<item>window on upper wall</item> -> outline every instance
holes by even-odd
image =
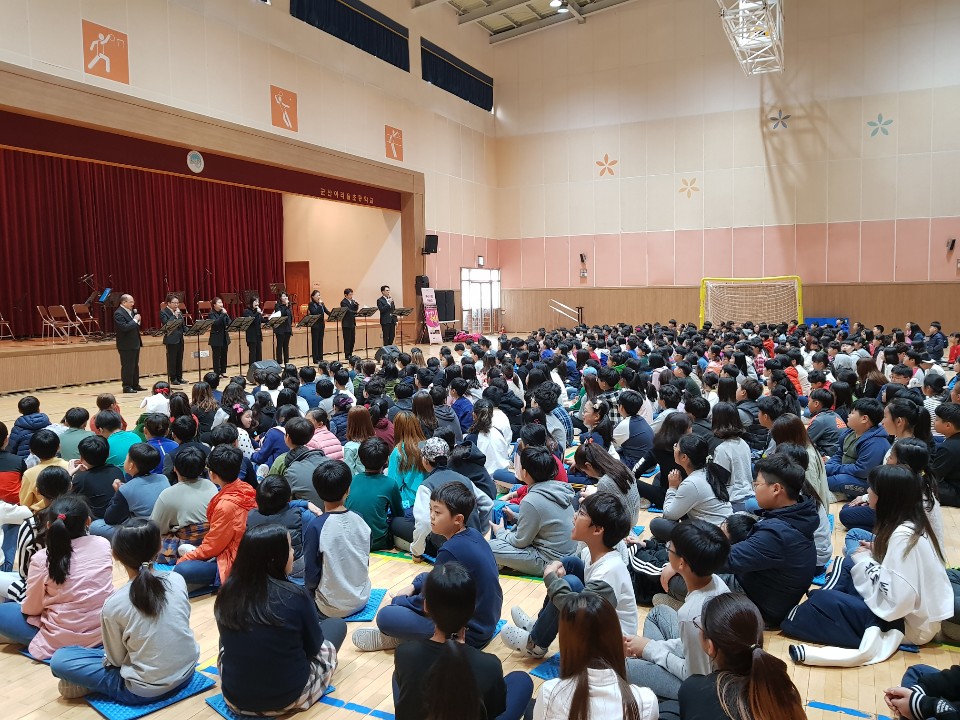
[[[290,12],[292,16],[342,40],[409,73],[410,67],[409,40],[409,30],[385,15],[358,0],[290,0]]]
[[[487,111],[493,110],[493,78],[474,68],[426,39],[421,38],[421,59],[423,79]]]

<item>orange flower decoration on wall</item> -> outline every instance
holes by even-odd
[[[607,172],[612,176],[616,175],[613,168],[618,162],[617,160],[611,160],[606,152],[602,161],[597,161],[596,163],[601,169],[599,174],[602,178]]]

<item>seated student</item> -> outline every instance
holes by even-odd
[[[330,415],[331,425],[331,429],[342,445],[348,441],[346,437],[349,411],[355,404],[352,396],[345,394],[339,394],[334,397],[332,414]]]
[[[458,416],[451,406],[447,406],[448,391],[444,386],[434,384],[429,391],[431,399],[434,405],[434,411],[437,421],[439,427],[448,427],[454,431],[457,444],[462,440],[463,430]]]
[[[107,440],[100,436],[92,434],[79,443],[80,460],[72,477],[73,491],[85,497],[91,510],[91,517],[95,520],[102,518],[115,493],[114,486],[115,481],[123,481],[124,475],[121,469],[107,462],[109,454],[109,445]]]
[[[624,464],[613,458],[599,443],[588,442],[578,446],[574,458],[576,464],[594,484],[588,486],[581,493],[581,498],[597,493],[607,492],[616,495],[623,504],[631,526],[635,523],[639,515],[641,500],[641,496],[638,490],[640,484]]]
[[[351,473],[356,474],[362,471],[363,467],[358,458],[358,452],[360,444],[367,439],[375,436],[375,431],[369,410],[365,407],[357,405],[351,408],[348,413],[348,422],[346,434],[347,440],[343,446],[344,454],[343,461],[351,468]]]
[[[321,399],[317,391],[316,384],[317,373],[315,368],[309,365],[305,365],[299,369],[298,374],[300,385],[298,391],[298,395],[306,401],[309,409],[314,409],[318,407]]]
[[[930,642],[940,630],[940,622],[953,616],[953,591],[945,570],[942,550],[934,535],[923,506],[923,482],[912,469],[904,465],[881,465],[869,473],[870,502],[876,511],[875,537],[872,546],[865,545],[843,562],[836,562],[823,590],[808,592],[808,600],[793,609],[780,627],[785,635],[807,641],[853,649],[849,654],[835,648],[790,647],[791,657],[798,663],[854,666],[882,661],[894,653],[901,642],[920,645]]]
[[[545,426],[530,419],[529,415],[536,412],[542,416],[541,410],[527,410],[528,421],[521,427],[514,456],[514,463],[513,472],[503,471],[496,473],[495,482],[512,486],[518,485],[518,479],[521,473],[521,453],[524,448],[533,446],[546,447],[552,439],[547,433]],[[530,489],[529,485],[519,483],[519,487],[498,498],[507,504],[502,509],[509,522],[515,522],[517,508]],[[554,455],[557,471],[555,480],[565,483],[570,481],[566,468],[562,460]],[[588,440],[584,437],[583,442]]]
[[[473,406],[469,398],[469,389],[467,381],[460,377],[456,377],[450,383],[449,388],[450,406],[457,417],[462,433],[466,434],[473,423]]]
[[[511,615],[516,625],[506,625],[499,635],[506,646],[528,657],[543,658],[557,635],[560,609],[572,594],[586,590],[603,594],[616,608],[623,635],[628,637],[636,634],[638,617],[633,585],[625,564],[616,547],[628,534],[632,524],[619,497],[610,493],[599,492],[584,499],[574,517],[571,539],[586,545],[578,556],[571,556],[549,563],[543,572],[547,593],[541,610],[536,617],[529,616],[518,605],[512,608]]]
[[[314,425],[314,433],[312,439],[305,445],[311,449],[323,450],[325,456],[334,460],[343,460],[343,447],[337,438],[330,429],[330,422],[328,413],[320,408],[312,408],[305,416]]]
[[[84,439],[95,434],[85,428],[90,416],[88,411],[80,406],[68,409],[64,416],[63,422],[67,429],[60,434],[60,457],[67,461],[80,459],[79,443]]]
[[[634,390],[624,390],[618,397],[618,413],[623,418],[615,427],[613,433],[613,440],[622,462],[631,470],[640,463],[648,460],[653,456],[654,442],[654,431],[640,413],[644,403],[644,397]],[[662,419],[658,424],[658,428],[663,426]]]
[[[123,705],[142,705],[158,701],[177,693],[192,679],[199,656],[199,648],[190,625],[190,602],[183,578],[174,573],[157,573],[151,566],[161,547],[160,530],[150,521],[138,517],[119,528],[112,541],[112,555],[126,573],[129,582],[114,591],[105,601],[100,619],[103,648],[62,647],[53,654],[50,663],[52,674],[60,679],[59,690],[64,698],[77,698],[92,692],[100,693]]]
[[[492,500],[497,500],[497,488],[492,476],[485,467],[486,457],[471,440],[465,439],[458,444],[455,440],[454,433],[448,428],[439,428],[435,430],[434,436],[443,439],[451,449],[448,464],[449,468],[467,478],[480,490]]]
[[[460,482],[448,482],[431,493],[431,531],[446,539],[437,554],[435,567],[454,562],[463,566],[477,585],[477,596],[472,615],[466,624],[463,642],[480,650],[489,643],[495,632],[502,610],[503,595],[499,580],[497,566],[486,540],[476,529],[467,526],[467,519],[474,513],[476,502],[473,493]],[[363,628],[353,633],[353,644],[361,651],[385,649],[398,646],[401,641],[429,638],[435,631],[434,623],[424,610],[424,584],[428,573],[420,573],[412,583],[395,594],[390,604],[380,609],[377,615],[377,628]]]
[[[545,681],[540,688],[534,709],[534,720],[567,720],[572,717],[593,718],[628,718],[642,720],[653,720],[658,717],[658,701],[652,690],[628,684],[625,666],[625,652],[621,624],[614,606],[600,594],[585,591],[568,597],[559,610],[560,673],[558,678]]]
[[[114,395],[109,393],[102,393],[96,398],[97,412],[90,420],[88,427],[92,432],[97,433],[98,429],[97,422],[97,415],[102,411],[110,411],[115,413],[121,417],[121,429],[125,431],[127,428],[127,423],[123,417],[118,404]]]
[[[946,438],[934,452],[930,462],[930,469],[937,481],[940,501],[943,506],[960,507],[960,404],[950,402],[939,405],[936,409],[935,427],[937,432]]]
[[[900,686],[887,689],[884,694],[885,703],[896,716],[904,718],[942,720],[954,720],[960,713],[960,665],[955,665],[948,669],[942,670],[927,665],[920,664],[909,667],[902,678]]]
[[[481,398],[475,402],[473,413],[474,421],[464,439],[474,445],[485,458],[484,466],[488,474],[492,476],[499,470],[506,470],[510,464],[511,445],[499,428],[493,426],[493,405],[489,399]]]
[[[781,399],[781,398],[774,395],[768,395],[760,398],[756,403],[758,411],[758,421],[760,425],[767,433],[768,443],[763,452],[764,455],[772,454],[775,450],[776,444],[772,437],[772,428],[777,419],[787,412],[787,407]]]
[[[682,606],[677,611],[668,605],[655,606],[647,615],[642,636],[625,638],[627,676],[631,684],[650,688],[662,699],[677,699],[681,683],[693,674],[710,674],[712,661],[701,646],[699,630],[703,605],[713,597],[730,591],[723,580],[715,574],[725,563],[730,549],[730,543],[718,527],[698,520],[691,520],[678,524],[672,531],[669,548],[669,565],[665,568],[661,582],[666,587],[671,576],[677,574],[684,579],[688,592]]]
[[[115,481],[113,497],[104,512],[103,519],[93,521],[90,526],[90,533],[110,539],[118,526],[130,518],[137,517],[150,518],[160,493],[170,487],[167,477],[150,472],[158,465],[159,452],[153,447],[145,443],[138,443],[130,447],[127,459],[123,467],[125,474],[131,478],[127,482]]]
[[[225,445],[220,445],[212,450],[207,460],[209,478],[220,490],[209,502],[206,513],[209,528],[200,545],[182,555],[173,570],[183,575],[190,590],[220,585],[229,576],[241,539],[246,528],[247,515],[255,506],[255,490],[250,484],[237,480],[244,455],[239,449]]]
[[[208,438],[211,449],[220,445],[226,445],[240,449],[243,454],[243,460],[238,478],[256,487],[258,481],[256,473],[256,468],[241,446],[240,441],[241,431],[231,423],[225,422],[214,427],[210,432]]]
[[[101,643],[100,612],[105,601],[113,591],[113,571],[109,544],[105,539],[87,534],[89,511],[83,498],[67,493],[59,498],[50,506],[45,548],[38,549],[30,560],[26,592],[22,603],[12,602],[0,603],[0,640],[26,646],[33,657],[39,660],[48,660],[57,649],[71,644],[94,648]]]
[[[727,592],[710,599],[703,605],[700,623],[700,643],[714,670],[708,674],[693,674],[682,683],[679,692],[679,713],[681,718],[737,718],[741,720],[766,720],[771,717],[780,720],[804,720],[807,716],[798,690],[789,676],[784,662],[764,650],[764,622],[758,609],[745,595]]]
[[[640,495],[650,501],[651,505],[662,508],[668,486],[667,479],[672,470],[679,470],[682,477],[686,476],[684,470],[675,463],[675,447],[679,439],[691,431],[691,423],[687,413],[672,413],[662,424],[654,436],[652,453],[644,463],[634,469],[634,474],[638,476],[638,488]],[[660,469],[650,483],[639,477],[656,468]],[[707,442],[712,447],[717,440],[711,435]]]
[[[402,517],[404,510],[398,482],[388,474],[384,474],[389,462],[389,450],[386,443],[379,438],[373,437],[360,444],[358,458],[364,468],[363,472],[354,474],[346,504],[347,509],[359,514],[370,528],[370,550],[381,550],[393,548],[393,544],[389,529],[390,517]]]
[[[168,437],[170,428],[169,418],[166,414],[152,413],[146,416],[143,426],[144,437],[146,442],[157,449],[160,454],[160,459],[156,468],[151,471],[160,475],[163,471],[165,456],[176,450],[178,446],[176,442]]]
[[[6,450],[23,458],[27,458],[31,452],[30,443],[35,433],[51,425],[48,415],[40,412],[40,402],[34,395],[24,397],[19,400],[17,406],[20,416],[15,421],[10,433]]]
[[[289,534],[281,525],[269,524],[247,530],[239,544],[233,571],[218,593],[214,609],[221,645],[218,666],[224,700],[233,711],[249,715],[280,715],[309,708],[321,698],[329,685],[337,663],[337,653],[346,635],[346,623],[338,618],[319,620],[311,598],[303,588],[287,579],[294,562]]]
[[[685,361],[680,361],[675,364],[673,372],[675,377],[683,379],[685,383],[684,391],[692,397],[702,396],[701,389],[697,379],[694,375],[693,368],[691,364]]]
[[[209,456],[210,448],[196,439],[197,423],[190,414],[176,418],[171,425],[171,436],[178,445],[177,449],[165,456],[163,474],[166,475],[171,484],[175,483],[177,479],[173,465],[176,455],[180,452],[189,447],[195,448],[204,453],[205,457]]]
[[[733,403],[722,402],[713,407],[712,426],[714,436],[719,442],[712,447],[713,461],[730,472],[729,492],[731,505],[735,511],[741,511],[753,499],[751,453],[749,446],[744,440],[745,431],[737,408]]]
[[[0,572],[11,572],[16,551],[18,528],[24,511],[19,511],[19,494],[22,476],[26,469],[25,460],[17,455],[5,450],[8,438],[6,425],[0,422],[0,506],[6,512],[0,512],[0,533],[2,537],[0,567]],[[26,514],[31,514],[27,507]]]
[[[767,451],[769,443],[769,430],[760,423],[758,401],[763,395],[763,386],[756,380],[748,378],[739,385],[736,392],[736,403],[745,431],[744,439],[753,451]]]
[[[702,437],[687,433],[679,439],[674,450],[674,460],[687,476],[674,469],[668,475],[668,485],[663,504],[663,517],[652,519],[649,530],[658,541],[667,542],[676,524],[685,518],[703,520],[718,526],[732,513],[728,486],[729,474],[726,469],[709,460],[709,445]]]
[[[496,527],[495,534],[489,541],[498,565],[527,575],[542,575],[545,567],[550,563],[573,554],[577,545],[569,537],[573,525],[574,493],[569,484],[556,481],[557,467],[554,456],[543,446],[526,446],[520,453],[520,473],[516,480],[530,487],[522,502],[516,529],[509,531],[504,530],[503,521]]]
[[[672,385],[666,385],[662,384],[658,392],[658,403],[660,411],[655,418],[651,426],[654,433],[660,428],[666,418],[671,414],[679,411],[679,406],[682,400],[682,394],[679,388]]]
[[[394,390],[396,400],[387,412],[387,419],[393,422],[397,414],[402,411],[412,412],[413,408],[413,398],[415,391],[413,384],[405,382],[397,384]]]
[[[849,428],[841,437],[838,451],[826,462],[826,470],[829,487],[831,491],[848,499],[858,496],[866,490],[866,480],[870,471],[882,463],[890,445],[887,432],[882,426],[884,411],[883,407],[879,401],[871,398],[861,398],[855,402],[847,423]]]
[[[534,683],[525,672],[517,671],[504,677],[500,659],[460,640],[468,632],[478,597],[483,592],[481,584],[460,562],[448,561],[421,576],[424,610],[430,617],[421,619],[431,630],[430,634],[399,646],[396,651],[393,681],[396,720],[419,720],[425,717],[454,717],[475,720],[483,719],[521,720],[532,696]]]
[[[272,467],[277,458],[289,449],[285,439],[285,423],[291,419],[300,417],[298,409],[292,405],[286,405],[278,408],[276,418],[276,425],[270,428],[262,438],[260,448],[252,455],[251,460],[255,465],[265,464],[269,467]]]
[[[282,475],[290,486],[294,498],[307,500],[318,507],[322,506],[322,501],[316,493],[313,482],[313,471],[321,464],[330,461],[322,450],[309,448],[308,444],[313,438],[314,426],[308,419],[299,417],[291,417],[285,423],[282,429],[284,433],[284,442],[289,451],[278,456],[268,474]]]
[[[573,428],[566,410],[559,406],[560,387],[550,381],[539,384],[530,394],[531,406],[541,409],[545,416],[545,422],[548,432],[553,438],[561,452],[572,442]],[[568,425],[570,439],[568,443]]]
[[[321,618],[346,617],[362,610],[368,601],[371,590],[369,575],[369,552],[371,531],[361,516],[346,507],[345,502],[350,492],[352,477],[349,467],[342,461],[329,461],[316,467],[313,473],[313,482],[316,492],[323,504],[323,514],[309,522],[304,532],[304,572],[305,588],[313,598]]]
[[[19,504],[36,511],[43,507],[43,502],[36,491],[36,481],[39,474],[44,468],[53,466],[68,469],[69,464],[57,456],[60,444],[58,436],[51,430],[45,428],[39,430],[30,437],[29,444],[29,451],[39,459],[39,463],[26,469],[22,476],[19,494]]]
[[[156,500],[150,518],[159,529],[163,540],[162,557],[159,561],[173,566],[179,556],[178,549],[182,544],[187,544],[192,548],[200,545],[208,530],[207,511],[210,502],[218,491],[217,486],[202,476],[206,465],[206,458],[202,452],[191,447],[179,453],[173,464],[178,479],[177,483],[162,490]]]
[[[426,475],[424,471],[420,455],[419,444],[425,440],[419,421],[411,413],[401,413],[396,417],[394,427],[396,444],[390,453],[387,474],[398,481],[409,527],[400,534],[405,538],[408,534],[412,539],[412,508],[416,498],[417,491]],[[400,521],[403,516],[397,516],[396,520]]]
[[[685,402],[685,412],[688,416],[691,422],[691,429],[693,433],[705,438],[709,443],[715,440],[713,433],[710,415],[713,407],[719,400],[712,402],[706,397],[693,397]]]
[[[256,489],[256,497],[257,507],[247,515],[247,530],[269,524],[281,525],[288,531],[294,556],[293,568],[288,577],[302,580],[305,564],[303,553],[304,548],[303,537],[307,525],[321,513],[320,508],[302,499],[292,499],[290,486],[282,476],[268,475],[259,484]]]
[[[804,483],[801,492],[802,496],[813,501],[818,517],[818,525],[814,533],[814,542],[816,550],[816,574],[823,573],[833,556],[832,527],[827,511],[829,507],[829,490],[825,493],[828,499],[826,504],[823,500],[822,488],[818,488],[811,480],[810,464],[815,461],[808,449],[791,439],[779,441],[774,455],[783,455],[803,469],[805,474]],[[793,417],[802,426],[802,422],[795,415],[789,414],[782,417]],[[818,456],[814,455],[815,458],[822,461]],[[779,433],[776,426],[774,432]]]
[[[807,431],[811,441],[822,457],[831,457],[838,451],[841,433],[848,428],[846,424],[832,409],[836,399],[829,389],[812,389],[808,399],[808,407],[811,418]]]
[[[133,432],[121,429],[121,416],[115,412],[107,410],[98,413],[95,418],[97,434],[107,439],[110,447],[110,454],[107,462],[122,468],[130,448],[135,444],[142,442],[140,436]]]

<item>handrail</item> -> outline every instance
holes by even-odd
[[[550,299],[548,302],[548,309],[566,317],[578,323],[579,323],[579,319],[576,314],[571,314],[577,311],[556,300]],[[572,312],[567,312],[568,310]]]

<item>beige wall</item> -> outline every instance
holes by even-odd
[[[363,305],[375,305],[381,285],[390,285],[398,307],[402,306],[403,294],[401,271],[401,233],[400,212],[351,205],[303,196],[283,194],[284,223],[284,258],[286,262],[310,261],[311,289],[319,289],[328,308],[338,306],[345,286],[354,289],[354,298]]]

